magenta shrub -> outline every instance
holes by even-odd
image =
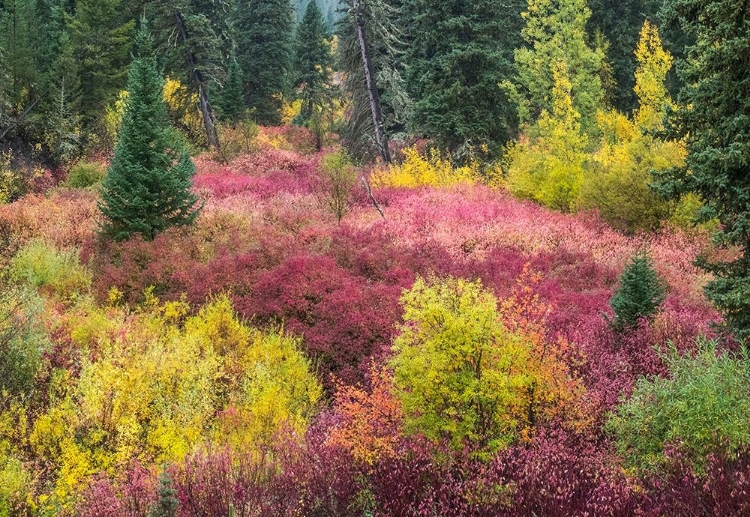
[[[379,355],[390,345],[401,310],[398,302],[402,287],[395,285],[375,284],[354,276],[329,257],[310,255],[300,255],[289,259],[279,266],[260,275],[250,296],[235,298],[236,309],[245,316],[255,316],[259,322],[281,324],[290,332],[303,336],[304,349],[314,358],[325,385],[330,388],[334,385],[328,374],[333,374],[346,383],[361,380],[372,355]]]

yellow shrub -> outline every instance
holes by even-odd
[[[374,173],[371,180],[373,187],[401,187],[414,188],[422,186],[445,187],[462,183],[471,183],[479,179],[479,165],[475,163],[460,167],[454,167],[449,160],[436,150],[431,150],[428,156],[421,156],[415,146],[404,151],[405,159],[401,164],[392,164],[388,168],[379,170]]]
[[[554,68],[553,108],[552,112],[544,111],[535,126],[531,128],[534,138],[529,142],[523,142],[511,148],[508,157],[509,166],[507,177],[507,185],[513,194],[522,198],[533,199],[551,208],[567,212],[575,209],[585,171],[587,136],[581,132],[580,115],[574,107],[571,93],[572,85],[564,62],[560,62]]]
[[[301,111],[302,101],[298,99],[284,102],[282,109],[282,124],[287,125],[291,124],[294,119],[299,116]]]
[[[48,410],[35,419],[29,437],[30,450],[56,474],[54,495],[42,505],[68,505],[80,484],[93,474],[102,470],[112,473],[135,457],[149,464],[176,461],[206,445],[233,445],[247,449],[270,444],[279,430],[288,428],[303,434],[322,394],[322,389],[312,371],[310,361],[300,352],[299,341],[279,331],[263,332],[239,321],[227,296],[218,297],[194,316],[187,317],[188,305],[183,301],[160,304],[152,294],[148,303],[133,314],[122,308],[97,309],[83,300],[72,312],[79,321],[72,326],[71,335],[80,346],[96,343],[97,353],[84,360],[78,380],[67,379],[65,390],[50,390],[52,399]],[[8,427],[0,418],[0,442]]]
[[[590,209],[597,209],[604,220],[614,227],[627,233],[656,230],[673,209],[673,205],[663,199],[651,189],[652,171],[661,171],[684,164],[686,150],[682,142],[666,142],[642,133],[637,123],[616,112],[599,113],[599,123],[602,133],[602,143],[600,149],[591,156],[590,169],[581,188],[580,207]]]

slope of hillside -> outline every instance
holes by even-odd
[[[513,515],[546,504],[545,492],[523,492],[539,482],[561,496],[558,516],[603,509],[613,515],[626,515],[633,509],[667,508],[680,498],[677,491],[657,504],[650,494],[661,493],[657,480],[625,474],[603,429],[608,414],[641,376],[666,374],[665,351],[668,341],[680,350],[693,349],[698,335],[712,335],[711,324],[719,319],[700,292],[706,279],[691,263],[696,254],[709,246],[705,237],[668,231],[646,238],[628,238],[609,229],[593,215],[563,215],[511,197],[504,191],[465,181],[450,187],[380,188],[373,191],[386,216],[383,220],[359,184],[352,189],[350,210],[340,224],[323,202],[327,187],[320,174],[322,158],[333,150],[312,154],[304,131],[264,130],[258,151],[222,165],[208,157],[198,157],[194,188],[206,204],[195,227],[169,230],[150,243],[139,239],[111,244],[97,239],[96,195],[91,191],[57,190],[0,207],[0,228],[16,253],[12,268],[40,292],[40,325],[49,337],[35,380],[35,394],[0,425],[6,458],[19,468],[16,477],[35,504],[78,515],[97,515],[104,504],[119,516],[138,499],[152,502],[161,464],[169,463],[182,515],[223,515],[217,497],[229,498],[236,509],[256,507],[276,515],[318,511],[325,497],[341,508],[357,508],[364,493],[379,515],[411,514],[424,502],[439,512],[470,496],[478,482],[508,487],[503,498],[484,496],[480,506],[494,515]],[[399,425],[374,416],[352,422],[352,416],[391,404],[378,369],[393,355],[391,347],[404,322],[402,294],[420,277],[477,279],[498,301],[504,324],[554,351],[547,376],[574,387],[563,414],[549,405],[550,419],[518,424],[526,430],[489,465],[470,456],[454,456],[454,465],[435,465],[430,480],[417,473],[437,445],[410,438]],[[623,336],[616,333],[604,319],[618,276],[634,252],[646,247],[668,287],[668,297],[656,318]],[[406,482],[419,484],[414,495],[391,493]],[[354,444],[345,437],[349,424],[361,438]],[[21,418],[26,424],[14,432],[6,425]],[[276,451],[261,460],[257,451]],[[479,515],[468,511],[450,515]]]

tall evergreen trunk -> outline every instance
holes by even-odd
[[[176,26],[181,40],[186,45],[189,68],[189,79],[198,96],[199,102],[199,108],[202,114],[206,138],[209,145],[215,149],[220,149],[220,145],[214,116],[203,76],[199,68],[195,54],[188,44],[188,33],[184,18],[180,12],[175,12],[175,18]]]
[[[356,23],[356,28],[358,40],[362,58],[362,64],[365,77],[375,133],[376,141],[381,157],[386,164],[390,163],[391,159],[387,135],[385,129],[380,98],[375,79],[373,69],[370,50],[366,35],[364,18],[362,14],[360,0],[353,0],[353,4]]]

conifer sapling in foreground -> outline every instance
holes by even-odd
[[[163,97],[163,80],[157,70],[156,59],[152,52],[152,40],[147,30],[142,27],[137,34],[134,60],[129,73],[128,84],[129,95],[119,139],[109,171],[103,183],[99,208],[105,219],[102,225],[103,234],[116,240],[124,240],[138,233],[148,240],[170,227],[191,224],[199,214],[198,199],[191,191],[191,181],[195,168],[186,149],[179,142],[167,119],[167,110]]]
[[[620,277],[618,290],[611,299],[610,304],[615,314],[612,324],[615,329],[622,330],[629,327],[635,327],[642,318],[651,318],[659,309],[665,298],[665,288],[654,267],[648,254],[641,251],[635,255]]]

